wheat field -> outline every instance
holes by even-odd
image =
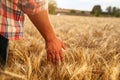
[[[44,40],[37,30],[29,20],[26,16],[26,18],[24,30],[24,40],[16,41],[10,41],[9,44],[9,54],[7,63],[6,70],[0,72],[0,80],[120,80],[120,18],[116,18],[92,17],[71,16],[67,16],[63,15],[60,16],[50,15],[51,22],[54,26],[55,31],[57,36],[61,38],[64,42],[68,48],[64,51],[65,55],[65,62],[63,63],[59,63],[58,65],[54,65],[46,60],[46,54]]]

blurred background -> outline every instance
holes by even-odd
[[[116,17],[120,17],[120,4],[119,6],[120,0],[50,0],[49,3],[49,10],[50,14],[65,15],[74,15],[89,16],[98,16],[96,17],[101,16],[109,17],[108,16],[112,17],[110,16],[114,17],[112,16]]]

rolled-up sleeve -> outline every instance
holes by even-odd
[[[39,11],[47,10],[48,8],[48,1],[46,0],[19,0],[18,2],[18,6],[24,13],[29,14],[34,14],[38,12]]]

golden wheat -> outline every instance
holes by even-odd
[[[46,61],[46,52],[44,47],[45,47],[43,38],[41,36],[35,27],[33,27],[33,24],[29,21],[27,17],[25,22],[24,33],[25,39],[20,41],[10,41],[9,50],[9,56],[7,64],[6,69],[4,72],[0,72],[0,80],[120,80],[120,24],[120,18],[106,18],[102,17],[102,18],[91,17],[71,16],[55,16],[51,15],[50,17],[51,21],[54,26],[57,36],[62,38],[64,41],[67,47],[66,51],[64,52],[65,54],[65,62],[58,65],[54,65],[49,62]]]

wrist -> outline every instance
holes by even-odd
[[[45,39],[46,42],[50,42],[56,40],[58,38],[55,36],[50,37],[52,36],[50,36]]]

